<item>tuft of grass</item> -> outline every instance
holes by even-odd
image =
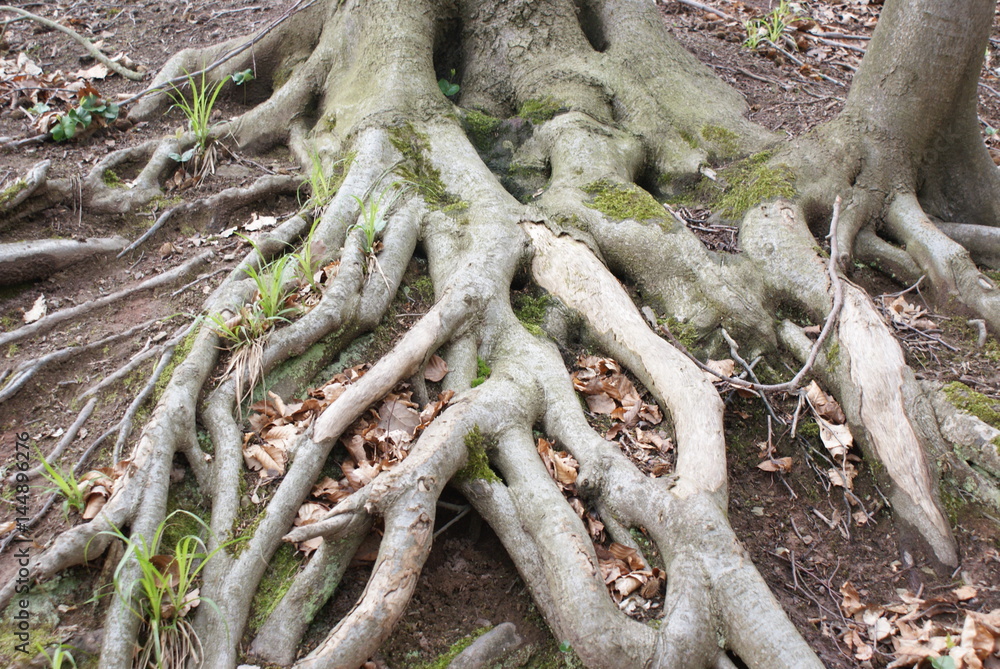
[[[218,551],[231,542],[225,542],[209,552],[201,538],[192,534],[181,537],[173,547],[170,555],[159,553],[162,538],[174,516],[182,514],[192,517],[207,531],[211,531],[203,520],[186,511],[177,510],[167,516],[158,526],[150,543],[142,535],[133,541],[117,528],[102,533],[123,541],[125,552],[114,573],[113,580],[116,593],[122,601],[131,602],[130,607],[133,614],[142,621],[145,632],[135,666],[154,666],[164,669],[184,666],[189,655],[201,653],[201,644],[193,628],[185,619],[186,612],[204,602],[214,607],[214,603],[197,595],[194,585],[201,572]],[[123,569],[133,559],[140,569],[140,576],[130,583],[123,582]]]
[[[177,86],[168,93],[174,102],[174,106],[181,110],[188,120],[189,130],[194,134],[198,153],[204,153],[211,141],[210,119],[215,103],[227,79],[220,80],[214,87],[210,87],[203,71],[199,82],[192,74],[187,74],[187,81],[190,92],[190,101]]]
[[[74,647],[67,644],[60,644],[54,647],[52,655],[48,653],[46,648],[36,641],[36,646],[40,653],[45,659],[50,669],[60,669],[71,666],[76,669],[78,665],[72,653]]]
[[[75,477],[72,468],[65,472],[60,471],[54,468],[36,448],[36,453],[43,466],[44,471],[40,474],[54,486],[47,489],[46,492],[55,492],[63,497],[63,511],[64,517],[68,522],[68,516],[71,509],[81,513],[85,507],[84,494],[88,487],[86,483],[81,484]]]
[[[364,252],[368,256],[373,255],[376,240],[387,225],[387,214],[405,191],[404,185],[399,182],[395,182],[388,187],[382,190],[377,197],[368,196],[364,199],[352,195],[360,207],[360,214],[357,222],[349,228],[348,233],[359,229],[362,233],[362,243]]]

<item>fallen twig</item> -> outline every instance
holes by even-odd
[[[727,21],[740,22],[736,18],[720,10],[693,0],[675,0],[679,3],[708,13],[714,14]]]
[[[82,45],[90,55],[116,73],[133,81],[141,81],[145,75],[140,72],[133,71],[110,59],[104,54],[87,39],[75,31],[60,23],[26,11],[22,9],[5,5],[0,5],[0,10],[13,13],[36,22],[47,27],[64,33]]]

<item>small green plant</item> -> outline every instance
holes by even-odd
[[[46,649],[39,644],[36,644],[40,652],[44,657],[50,669],[60,669],[71,666],[75,669],[78,666],[72,653],[73,647],[65,644],[60,644],[54,648],[52,655],[49,655]]]
[[[88,95],[81,99],[78,106],[56,117],[55,123],[50,127],[49,134],[55,142],[62,142],[72,139],[79,129],[89,128],[97,119],[106,125],[117,119],[120,110],[118,105],[102,99],[94,95]],[[32,114],[41,114],[50,111],[50,107],[44,103],[38,103],[28,110]]]
[[[450,80],[455,78],[456,74],[456,69],[451,69],[449,78],[447,79],[443,78],[438,81],[439,87],[441,91],[445,96],[450,98],[458,93],[460,89],[459,84],[453,83]]]
[[[60,669],[71,666],[75,669],[78,666],[72,652],[75,647],[65,644],[56,645],[51,656],[41,644],[36,642],[36,646],[45,659],[50,669]]]
[[[198,82],[193,75],[188,74],[187,78],[191,97],[190,101],[177,86],[169,94],[174,102],[174,106],[181,110],[188,120],[189,129],[194,134],[198,153],[202,153],[209,147],[211,136],[209,125],[212,112],[219,93],[226,82],[225,78],[210,88],[203,71]]]
[[[288,263],[292,260],[292,256],[284,255],[274,261],[258,271],[251,266],[246,267],[245,273],[254,281],[258,292],[256,303],[265,319],[271,322],[282,320],[287,321],[286,315],[292,313],[294,309],[285,306],[288,294],[285,288],[284,274]]]
[[[330,202],[336,193],[339,180],[332,177],[327,177],[320,156],[314,151],[309,153],[311,163],[308,178],[309,191],[310,195],[303,205],[300,200],[301,208],[315,211],[323,207]],[[344,158],[335,162],[332,167],[334,171],[345,163]]]
[[[314,221],[307,236],[303,242],[300,251],[292,256],[295,260],[298,266],[298,272],[302,280],[311,286],[315,286],[315,274],[318,268],[317,265],[322,259],[314,257],[316,248],[314,246],[314,238],[315,232],[321,219],[317,217]]]
[[[790,24],[795,18],[795,13],[786,0],[781,0],[780,4],[765,16],[744,22],[747,38],[743,45],[752,50],[756,49],[763,40],[775,44],[782,36]]]
[[[65,473],[57,470],[36,450],[37,455],[43,466],[44,470],[41,474],[46,480],[53,484],[53,487],[47,489],[46,492],[54,492],[59,494],[64,498],[63,509],[64,516],[67,520],[70,509],[80,512],[84,511],[85,505],[84,493],[87,487],[86,483],[82,485],[76,479],[72,469]]]
[[[131,610],[143,622],[145,635],[135,666],[146,667],[150,665],[165,669],[184,666],[191,655],[201,656],[201,644],[193,628],[185,619],[187,612],[203,602],[215,607],[214,602],[200,597],[194,585],[200,573],[217,552],[232,542],[225,542],[209,552],[202,539],[194,534],[183,535],[176,543],[171,555],[159,554],[161,541],[174,516],[184,513],[210,533],[206,522],[189,512],[178,509],[167,516],[158,526],[151,541],[147,542],[143,536],[131,540],[118,529],[102,532],[121,540],[125,546],[125,552],[114,573],[113,579],[116,594],[124,601],[133,603]],[[123,571],[132,559],[139,567],[140,575],[130,583],[123,582]]]
[[[373,199],[370,194],[366,199],[351,195],[359,203],[360,211],[358,220],[348,231],[360,230],[362,234],[362,243],[365,254],[370,257],[374,257],[375,242],[387,225],[387,213],[398,200],[405,190],[404,182],[395,182],[388,187],[384,189]]]

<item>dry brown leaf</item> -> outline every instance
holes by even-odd
[[[977,589],[968,585],[964,585],[952,590],[952,592],[956,597],[958,601],[964,601],[975,598],[978,594]]]
[[[420,424],[420,414],[413,409],[413,403],[406,400],[401,397],[395,396],[384,401],[378,410],[379,419],[378,426],[388,432],[395,430],[401,430],[412,436]]]
[[[821,440],[834,459],[840,461],[844,460],[849,450],[853,444],[853,436],[850,431],[849,427],[845,424],[835,424],[827,421],[818,415],[813,416],[820,428],[820,436]]]
[[[103,79],[107,77],[109,73],[109,68],[102,63],[96,63],[89,68],[79,70],[70,76],[81,79]]]
[[[439,355],[432,355],[425,368],[424,376],[427,381],[434,382],[440,382],[449,371],[446,363]]]
[[[856,589],[849,581],[845,581],[840,588],[840,592],[843,596],[843,600],[841,604],[842,609],[846,615],[851,616],[865,608],[860,599],[860,595]]]
[[[838,403],[830,396],[825,393],[819,386],[816,381],[812,381],[806,388],[806,394],[812,406],[819,415],[829,422],[838,425],[846,422],[846,417]]]
[[[716,360],[709,359],[706,363],[706,367],[717,373],[727,377],[732,377],[735,371],[735,363],[732,359]],[[715,381],[719,380],[716,376],[709,375],[710,380]]]
[[[766,460],[758,464],[757,467],[764,471],[771,472],[790,473],[793,462],[793,457],[783,457],[779,458]]]
[[[857,475],[857,471],[851,463],[845,463],[842,469],[830,468],[827,472],[832,485],[845,488],[849,490],[853,490],[853,480]]]
[[[610,415],[616,410],[617,406],[616,402],[606,394],[600,394],[586,395],[585,398],[588,408],[593,413],[603,415]]]

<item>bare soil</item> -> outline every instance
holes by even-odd
[[[739,436],[729,442],[730,519],[755,563],[798,628],[828,667],[885,666],[891,658],[878,654],[865,664],[857,660],[842,640],[855,622],[842,615],[840,587],[849,580],[868,603],[885,604],[898,601],[897,588],[932,594],[964,583],[977,587],[977,598],[962,605],[977,610],[1000,609],[1000,524],[953,493],[948,504],[963,557],[959,571],[943,576],[901,557],[891,517],[862,462],[856,491],[873,517],[862,525],[850,519],[855,510],[837,488],[828,489],[809,463],[816,444],[775,433],[775,456],[793,456],[795,465],[787,476],[757,469],[768,434],[767,412],[760,400],[733,396],[728,406],[726,431]],[[497,538],[472,512],[438,537],[406,616],[375,661],[388,668],[412,667],[434,659],[461,638],[486,625],[512,621],[533,649],[520,657],[525,666],[561,666],[568,656],[560,652]],[[741,47],[745,30],[671,1],[661,9],[671,34],[747,98],[754,121],[796,137],[839,112],[847,87],[814,77],[817,71],[848,86],[860,54],[828,47],[798,55],[809,67],[798,66],[779,54],[767,55]],[[215,254],[207,273],[235,265],[246,249],[240,238],[217,233],[250,220],[251,214],[280,216],[296,210],[295,198],[275,198],[264,206],[172,221],[141,249],[122,258],[107,257],[84,263],[44,280],[0,290],[0,330],[14,330],[39,296],[46,296],[49,312],[83,303],[162,272],[210,248]],[[122,51],[152,72],[174,51],[261,30],[283,10],[280,4],[233,0],[193,3],[92,1],[88,3],[50,2],[29,4],[28,9],[65,21],[90,40],[102,40],[108,53]],[[76,396],[178,325],[165,319],[141,335],[47,369],[0,409],[0,464],[13,463],[16,434],[27,432],[41,453],[50,451],[83,406]],[[197,199],[272,171],[294,170],[286,155],[244,156],[234,153],[204,185],[174,193],[144,216],[99,217],[60,207],[12,224],[0,220],[0,243],[50,237],[139,236],[171,198]],[[9,368],[62,347],[94,340],[150,319],[197,312],[206,293],[225,276],[221,272],[173,296],[179,286],[133,297],[51,333],[0,351],[0,368]],[[175,110],[158,122],[106,130],[70,143],[37,142],[5,154],[0,169],[0,191],[42,159],[52,160],[55,176],[81,175],[107,152],[177,130],[183,120]],[[957,379],[992,397],[1000,399],[1000,361],[975,346],[975,332],[959,320],[943,321],[943,343],[908,347],[912,362],[926,378],[947,382]],[[46,72],[72,72],[90,65],[80,47],[61,34],[21,20],[0,33],[0,57],[12,59],[24,52]],[[102,559],[69,572],[71,587],[53,588],[61,632],[97,630],[102,626],[102,604],[86,603],[110,572]],[[153,360],[102,394],[95,412],[61,461],[70,467],[97,436],[114,424],[152,373]],[[367,565],[360,561],[314,625],[313,640],[352,605],[367,580]],[[869,36],[876,2],[803,2],[806,12],[825,10],[859,17],[845,19],[840,31]],[[33,528],[33,550],[39,550],[67,526],[58,504]],[[31,134],[21,110],[4,98],[0,115],[0,138]],[[985,130],[1000,127],[1000,99],[984,88],[979,111]],[[140,90],[141,84],[113,76],[94,83],[106,98]],[[219,113],[229,117],[263,94],[250,87],[220,102]],[[855,278],[877,293],[904,290],[860,267]],[[776,2],[719,3],[725,12],[768,12]],[[1,519],[13,518],[13,490],[4,483]],[[9,551],[0,557],[0,578],[13,578],[16,567]],[[19,660],[1,634],[0,664]],[[40,508],[48,495],[36,487],[30,494],[32,514]],[[100,449],[87,466],[110,465],[108,449]],[[795,405],[776,397],[774,410],[790,417]],[[996,88],[992,58],[983,81]],[[439,527],[454,517],[454,511],[439,512]]]

